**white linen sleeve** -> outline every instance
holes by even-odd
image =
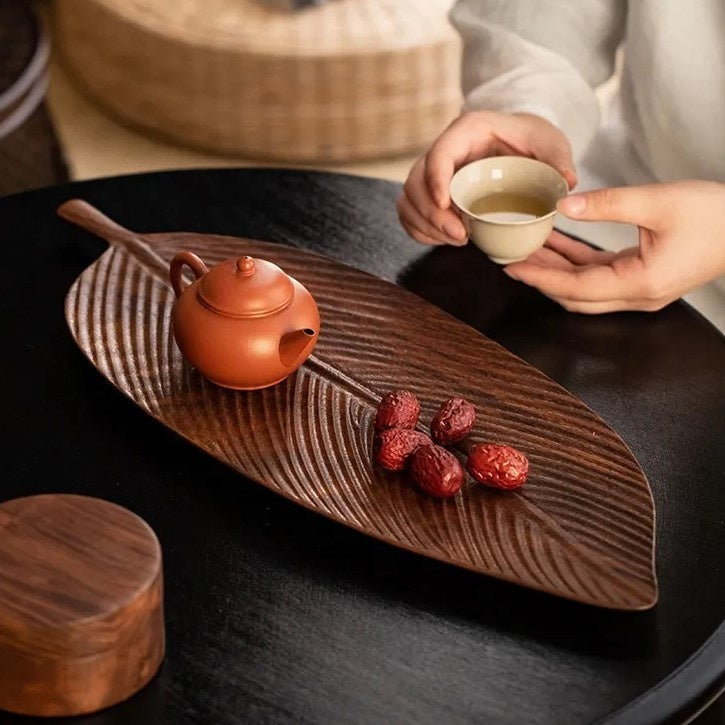
[[[450,12],[450,19],[461,35],[464,43],[462,81],[465,97],[464,110],[486,110],[533,113],[545,118],[563,131],[571,143],[575,159],[580,158],[600,124],[600,109],[594,88],[612,75],[616,50],[623,37],[626,18],[627,0],[458,0]]]

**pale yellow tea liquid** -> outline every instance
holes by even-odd
[[[536,197],[507,192],[499,192],[484,196],[474,201],[469,207],[470,212],[488,221],[499,222],[515,222],[528,221],[547,214],[553,210],[547,203]]]

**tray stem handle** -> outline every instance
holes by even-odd
[[[110,245],[125,250],[149,271],[153,275],[167,282],[168,276],[169,264],[139,235],[125,228],[109,218],[90,204],[80,199],[72,199],[65,202],[57,209],[57,213],[63,218],[107,241]]]

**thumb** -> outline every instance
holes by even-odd
[[[608,221],[628,223],[653,229],[657,224],[662,212],[662,204],[656,185],[648,186],[618,187],[600,189],[582,193],[572,194],[560,200],[557,205],[557,211],[573,219],[595,221]]]

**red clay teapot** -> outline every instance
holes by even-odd
[[[316,344],[320,323],[317,305],[307,289],[272,262],[248,256],[227,260],[209,270],[199,256],[184,250],[173,258],[169,270],[170,280],[176,296],[172,314],[173,334],[184,357],[206,378],[223,387],[242,390],[252,390],[271,386],[284,380],[306,360]],[[183,266],[189,266],[197,279],[185,288],[182,278]]]

